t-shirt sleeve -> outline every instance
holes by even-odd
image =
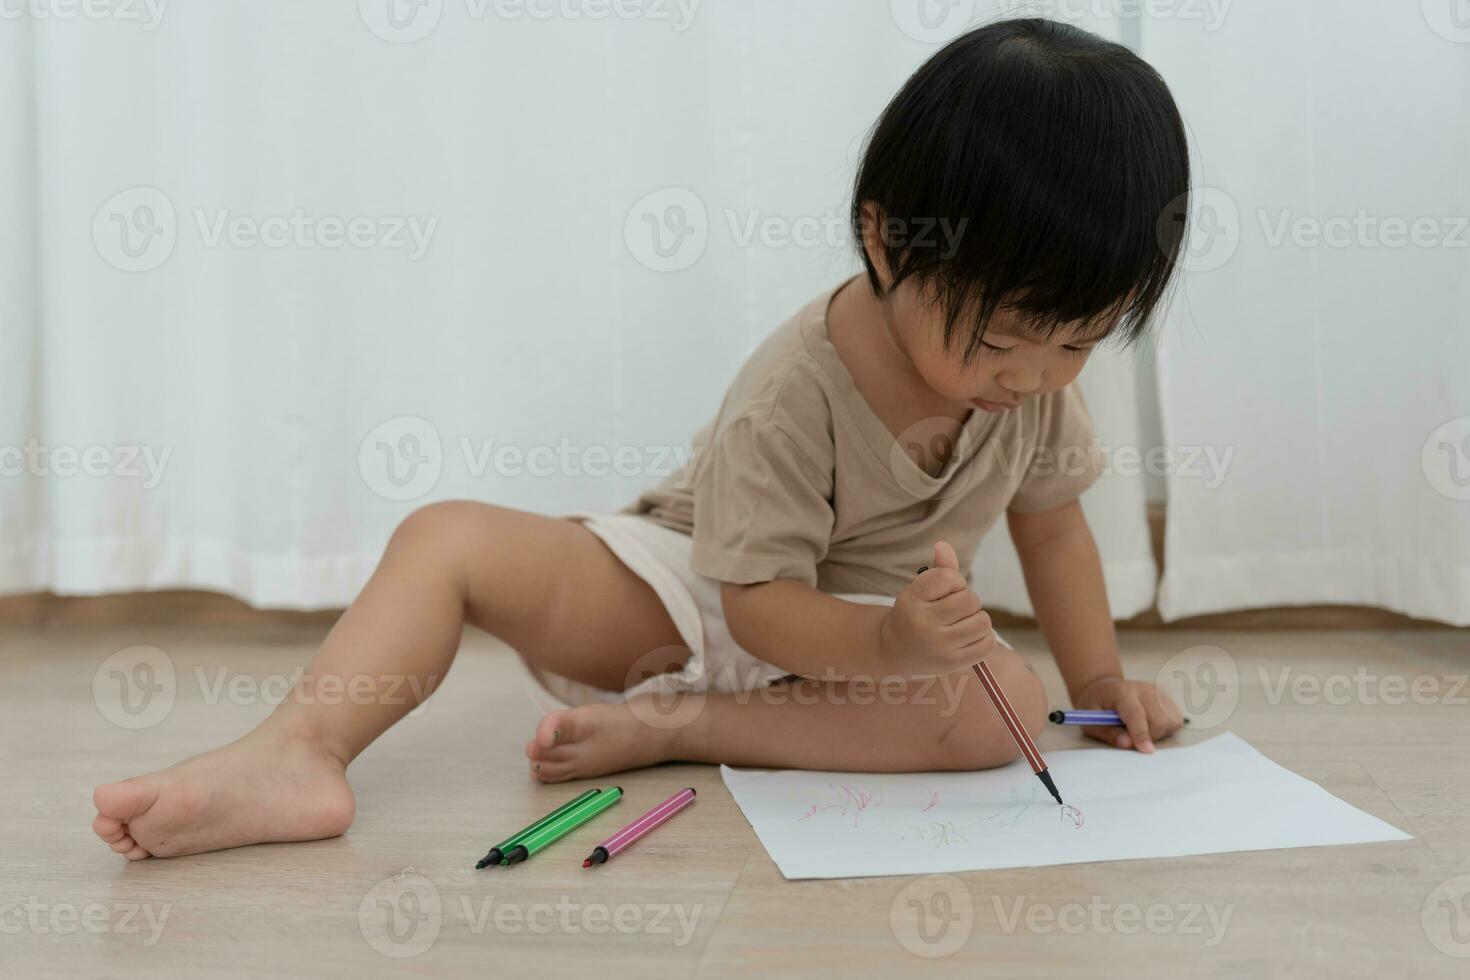
[[[813,462],[814,454],[773,420],[743,417],[718,430],[706,448],[694,477],[694,523],[691,567],[697,574],[741,585],[789,578],[816,586],[818,564],[826,555],[834,522],[831,498],[833,477],[830,467]]]
[[[1082,395],[1075,383],[1041,398],[1035,442],[1025,475],[1008,506],[1009,510],[1025,513],[1041,512],[1059,507],[1079,497],[1102,473],[1102,464],[1094,442],[1094,429]]]

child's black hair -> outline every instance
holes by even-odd
[[[1189,189],[1189,161],[1184,126],[1166,85],[1157,72],[1128,49],[1066,24],[1040,19],[1015,19],[975,29],[952,41],[920,67],[890,102],[871,133],[856,179],[851,218],[855,241],[862,243],[864,203],[877,205],[883,254],[894,285],[912,277],[944,311],[946,345],[960,337],[962,316],[974,318],[962,346],[966,359],[979,354],[985,328],[1001,306],[1020,312],[1027,331],[1042,339],[1072,321],[1112,325],[1125,346],[1137,340],[1169,287],[1185,231]],[[871,257],[860,247],[873,290],[885,295]]]

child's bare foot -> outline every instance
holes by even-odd
[[[532,777],[547,783],[596,776],[650,765],[678,758],[678,728],[660,728],[646,723],[628,703],[586,705],[552,712],[538,723],[535,736],[526,746]]]
[[[100,838],[129,860],[184,855],[257,843],[313,840],[342,834],[352,822],[356,805],[341,761],[312,741],[266,728],[256,730],[238,741],[155,773],[97,787],[93,798],[98,814],[92,827]]]

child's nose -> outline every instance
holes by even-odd
[[[1022,368],[1016,368],[1001,373],[997,378],[998,383],[1003,387],[1014,393],[1023,395],[1035,390],[1041,384],[1041,372],[1037,370],[1030,370]]]

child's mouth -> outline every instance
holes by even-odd
[[[981,409],[988,412],[995,413],[1007,411],[1018,407],[1020,403],[1019,398],[1013,402],[995,402],[980,398],[971,399],[972,404]]]

